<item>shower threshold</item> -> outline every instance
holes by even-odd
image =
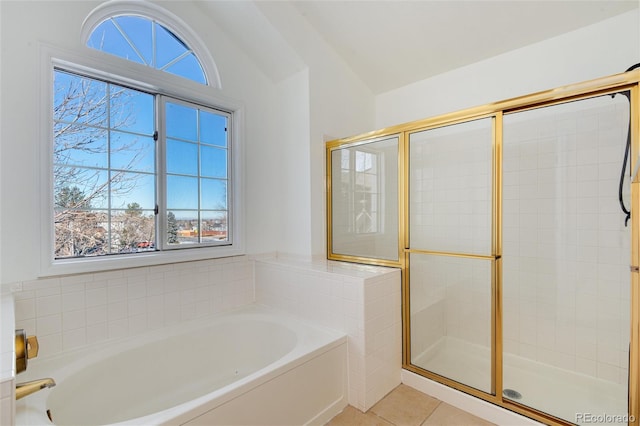
[[[504,354],[503,385],[504,390],[513,390],[521,397],[516,399],[516,394],[503,395],[504,399],[513,401],[580,425],[582,419],[593,419],[589,416],[606,414],[605,419],[622,418],[627,412],[627,391],[626,384],[620,384],[560,368],[512,354]],[[489,348],[450,337],[446,337],[413,359],[413,364],[427,370],[486,392],[490,389],[490,352]],[[627,423],[612,423],[600,422],[599,425],[619,425]]]

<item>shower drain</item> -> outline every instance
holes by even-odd
[[[504,389],[503,392],[503,396],[504,396],[510,399],[517,400],[521,399],[523,397],[522,396],[518,391],[511,389]]]

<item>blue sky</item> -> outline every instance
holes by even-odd
[[[146,18],[130,16],[121,16],[105,21],[96,28],[87,42],[88,46],[143,64],[205,84],[206,78],[196,57],[189,51],[188,47],[173,34],[161,25]],[[154,30],[156,45],[152,43]]]
[[[128,181],[130,189],[126,194],[112,194],[111,208],[125,208],[128,203],[137,202],[144,209],[153,209],[155,205],[155,184],[153,174],[156,166],[154,133],[155,97],[150,94],[56,70],[54,105],[60,105],[70,87],[84,87],[87,92],[86,100],[69,103],[66,113],[54,112],[54,131],[72,126],[56,138],[57,165],[68,166],[67,171],[74,167],[82,171],[76,182],[64,182],[69,186],[79,186],[86,194],[94,186],[107,181],[109,166],[113,173],[121,173]],[[176,102],[165,102],[166,139],[167,209],[176,211],[197,208],[200,199],[200,209],[227,210],[227,117],[206,109]],[[105,22],[98,26],[88,41],[88,46],[143,64],[182,76],[202,83],[206,80],[198,61],[183,43],[160,25],[143,18],[131,17],[119,17]],[[87,118],[76,119],[76,114],[81,106],[85,107],[91,103],[99,108]],[[104,199],[93,202],[93,208],[108,208],[108,201]],[[106,103],[98,102],[108,94],[111,98],[108,118]],[[68,149],[79,141],[92,141],[79,149]],[[101,147],[106,145],[108,137],[111,149],[110,157]],[[156,43],[155,50],[151,40],[154,26]]]

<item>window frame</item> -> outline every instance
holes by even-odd
[[[189,107],[197,107],[202,110],[213,111],[221,115],[226,115],[230,126],[227,131],[227,169],[227,215],[228,229],[227,240],[215,243],[198,243],[188,247],[169,244],[166,237],[168,216],[167,197],[167,176],[175,174],[166,171],[166,151],[167,145],[166,120],[158,121],[158,140],[164,142],[158,145],[157,154],[158,159],[157,172],[158,177],[157,190],[157,202],[159,209],[157,221],[157,244],[161,251],[178,250],[184,250],[192,248],[215,247],[232,246],[234,241],[234,215],[235,211],[233,194],[234,182],[232,176],[234,167],[232,159],[234,154],[233,137],[233,124],[234,120],[233,113],[208,105],[204,105],[164,95],[158,95],[156,110],[159,116],[164,116],[167,102]],[[208,210],[199,208],[198,212]],[[197,178],[202,178],[199,173]]]
[[[39,197],[40,223],[40,277],[102,271],[233,256],[245,255],[244,241],[243,186],[242,178],[243,156],[242,145],[245,109],[244,105],[236,101],[221,97],[218,90],[175,75],[160,71],[84,46],[82,54],[73,53],[50,46],[42,45],[40,50],[41,62],[40,90],[43,108],[39,111],[39,178],[41,193]],[[55,259],[54,247],[55,233],[53,222],[54,185],[53,178],[53,109],[54,69],[61,69],[99,79],[166,97],[227,112],[231,118],[229,141],[230,156],[228,178],[232,183],[229,195],[229,232],[234,240],[225,245],[191,247],[187,249],[174,249],[123,255],[115,254],[107,256]],[[165,215],[158,218],[158,233],[164,230]],[[164,179],[164,170],[157,168],[158,179]],[[162,153],[158,149],[156,161],[160,160]],[[160,113],[156,107],[156,115]]]
[[[218,70],[214,60],[205,44],[196,32],[192,31],[187,24],[175,15],[159,6],[145,1],[135,0],[113,0],[102,4],[91,11],[82,24],[80,38],[83,47],[87,47],[87,43],[94,30],[107,19],[127,15],[137,16],[157,22],[169,30],[187,44],[196,55],[203,70],[208,85],[215,88],[222,88]],[[156,69],[147,66],[147,68]]]

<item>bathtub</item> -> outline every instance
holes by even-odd
[[[103,344],[41,360],[32,360],[26,372],[16,377],[16,382],[46,377],[55,378],[57,386],[26,397],[16,402],[16,425],[49,425],[48,410],[54,425],[286,425],[323,424],[347,406],[346,336],[342,333],[314,326],[266,307],[252,305],[208,319],[165,328],[114,343]]]

